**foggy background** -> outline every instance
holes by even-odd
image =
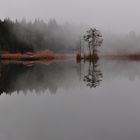
[[[103,35],[104,39],[104,43],[102,48],[100,49],[101,53],[107,53],[105,54],[116,53],[139,53],[140,47],[140,19],[140,8],[139,10],[140,0],[104,0],[106,1],[100,0],[44,0],[11,0],[13,1],[7,0],[0,0],[0,18],[3,20],[8,17],[13,21],[17,19],[20,21],[24,18],[26,18],[27,22],[32,21],[33,23],[35,19],[38,18],[47,22],[54,17],[59,24],[63,25],[69,23],[75,26],[76,25],[78,29],[78,32],[74,29],[76,35],[75,37],[77,41],[78,37],[89,27],[94,27],[100,30]],[[76,41],[74,39],[69,39],[69,45],[67,46],[72,46],[71,43]],[[81,31],[80,31],[79,27],[82,27]],[[71,38],[69,34],[68,38]]]
[[[139,29],[140,21],[140,14],[139,16],[140,10],[139,8],[140,2],[139,0],[104,0],[106,1],[100,0],[0,0],[0,16],[2,19],[6,17],[8,17],[14,19],[22,19],[23,17],[28,19],[29,20],[33,20],[36,18],[40,18],[46,21],[51,18],[55,18],[58,22],[62,23],[67,21],[72,23],[85,24],[86,24],[98,27],[99,29],[113,32],[118,33],[126,33],[132,30],[137,31],[135,32],[140,33],[140,27]]]

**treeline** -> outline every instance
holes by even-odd
[[[22,53],[39,51],[46,50],[50,50],[56,52],[69,52],[74,50],[77,46],[82,29],[80,26],[72,25],[68,23],[66,23],[62,25],[58,24],[54,18],[47,23],[42,20],[37,19],[33,22],[28,22],[24,19],[20,21],[13,21],[8,18],[4,20],[0,20],[0,52],[7,52],[14,53],[18,52]]]
[[[113,54],[118,55],[136,54],[140,54],[140,34],[137,34],[133,31],[131,31],[127,34],[121,34],[105,33],[104,36],[104,41],[102,49],[100,50],[102,54],[113,55]]]

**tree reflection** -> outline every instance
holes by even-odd
[[[100,83],[102,80],[103,76],[102,72],[98,69],[98,60],[93,60],[89,61],[91,60],[87,61],[88,60],[84,61],[84,64],[83,69],[85,70],[80,70],[80,76],[80,78],[82,74],[81,73],[83,73],[83,74],[82,78],[84,82],[85,82],[88,87],[93,88],[94,88],[100,85]],[[80,69],[82,69],[81,63],[83,62],[80,62]],[[86,67],[86,71],[85,69]],[[82,72],[83,71],[85,72]]]
[[[85,74],[83,80],[86,84],[88,87],[93,88],[94,88],[100,85],[101,80],[102,82],[102,77],[103,77],[102,73],[98,68],[97,60],[93,61],[88,61],[88,67],[87,74]]]
[[[7,94],[11,94],[15,92],[15,90],[18,94],[21,90],[25,94],[27,94],[29,92],[34,92],[37,94],[41,94],[46,92],[46,90],[48,90],[50,94],[56,94],[58,89],[61,88],[63,88],[67,90],[70,88],[74,87],[78,81],[76,69],[73,68],[77,66],[78,65],[72,62],[52,62],[54,63],[46,62],[35,62],[37,63],[26,62],[20,63],[19,61],[12,63],[11,64],[11,61],[9,62],[0,63],[0,95],[4,93]],[[77,77],[77,80],[74,79],[76,79]]]
[[[52,62],[54,63],[46,62],[39,62],[35,63],[31,62],[24,62],[22,63],[18,61],[13,63],[5,61],[4,63],[0,63],[0,95],[4,93],[7,94],[11,94],[15,92],[19,93],[20,91],[24,91],[21,93],[27,94],[28,92],[32,92],[38,94],[46,93],[46,90],[48,90],[50,94],[56,94],[58,91],[58,89],[63,89],[67,90],[72,89],[78,86],[79,86],[79,76],[90,88],[95,87],[99,85],[101,80],[102,80],[102,74],[100,70],[98,70],[98,68],[97,61],[93,61],[84,63],[84,64],[86,71],[82,75],[83,71],[82,70],[83,66],[80,62],[80,72],[79,70],[77,74],[78,66],[79,65],[73,62],[74,61],[60,62]],[[80,74],[80,76],[77,75]]]
[[[4,93],[9,94],[10,94],[15,91],[18,90],[15,86],[14,84],[15,84],[17,79],[19,79],[17,78],[28,70],[29,71],[31,70],[30,67],[26,67],[26,66],[21,64],[17,65],[13,64],[0,64],[0,94]]]

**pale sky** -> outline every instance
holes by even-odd
[[[86,24],[98,27],[98,28],[119,33],[124,32],[128,32],[132,30],[137,31],[135,32],[140,33],[140,0],[0,0],[0,18],[11,17],[9,18],[16,19],[21,19],[24,17],[28,19],[26,20],[32,20],[36,18],[45,19],[43,20],[47,21],[51,18],[55,18],[59,23],[62,23],[67,21],[71,23],[79,23]]]

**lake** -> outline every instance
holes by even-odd
[[[0,66],[0,140],[139,140],[140,138],[140,65],[140,61],[115,60],[101,59],[97,62],[80,62],[78,63],[74,60],[61,60],[49,62],[45,61],[35,62],[19,62],[1,61]]]

